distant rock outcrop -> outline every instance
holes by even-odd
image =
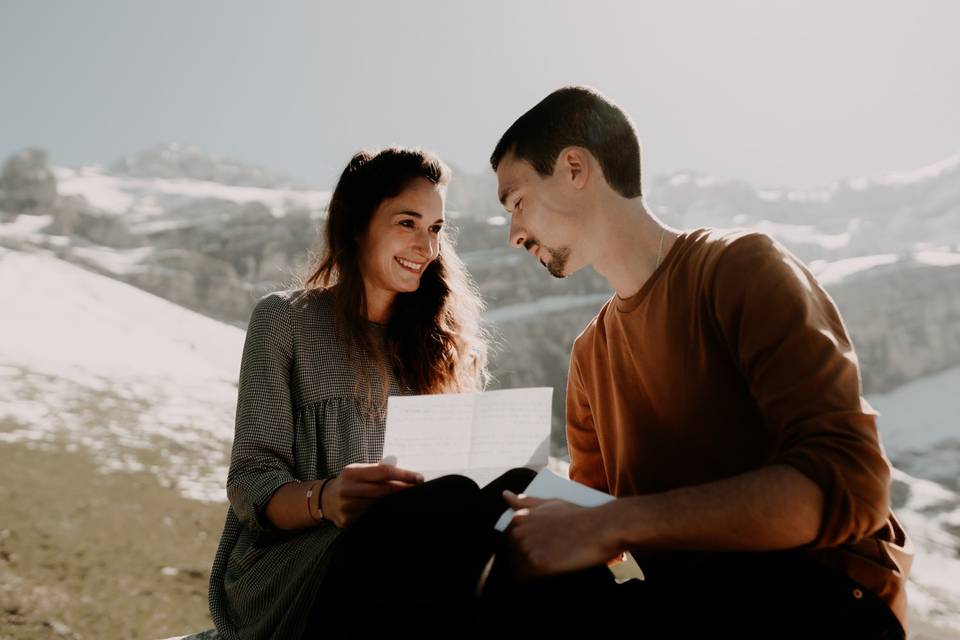
[[[110,168],[111,173],[127,176],[146,178],[188,179],[209,181],[221,184],[273,188],[289,185],[290,181],[276,176],[264,169],[243,162],[236,159],[208,153],[196,146],[172,143],[155,146],[143,152],[128,155],[113,164]]]
[[[36,148],[29,148],[14,154],[6,160],[0,173],[0,209],[18,213],[47,213],[49,209],[57,200],[57,190],[56,179],[49,167],[46,151]]]
[[[165,144],[125,158],[110,170],[58,170],[64,195],[57,197],[57,181],[42,150],[28,149],[6,160],[0,182],[8,215],[23,210],[49,213],[53,219],[43,233],[56,234],[56,254],[205,314],[245,327],[253,301],[264,292],[293,285],[306,264],[308,251],[320,241],[324,200],[321,192],[275,187],[285,183],[263,170],[186,145]],[[889,257],[892,261],[823,282],[840,309],[859,356],[865,393],[883,392],[912,379],[960,364],[960,164],[960,155],[910,174],[869,181],[847,181],[817,192],[758,190],[746,184],[690,174],[653,177],[649,191],[652,209],[675,227],[748,227],[770,233],[808,264],[834,265],[846,259]],[[495,179],[489,171],[479,176],[461,175],[451,184],[447,205],[457,248],[489,307],[488,320],[510,348],[494,354],[491,366],[499,385],[549,384],[555,387],[555,415],[562,416],[568,353],[573,340],[610,294],[608,282],[591,269],[562,280],[551,278],[536,261],[507,246],[508,221],[495,197]],[[948,262],[938,265],[914,259],[916,252],[928,249],[943,252]],[[43,241],[37,235],[5,240],[8,247]],[[563,450],[562,433],[555,433],[555,450]]]
[[[894,264],[874,268],[826,288],[840,310],[854,344],[861,368],[863,386],[866,393],[880,393],[888,391],[910,380],[955,366],[960,362],[960,264],[941,266],[925,264],[906,258]]]
[[[131,232],[126,218],[100,211],[91,206],[83,196],[73,194],[60,197],[50,209],[53,219],[46,231],[53,234],[78,236],[105,247],[124,249],[142,246],[143,240]]]

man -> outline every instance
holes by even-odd
[[[889,466],[877,437],[876,414],[862,397],[857,359],[836,306],[802,263],[780,244],[762,233],[710,229],[676,230],[664,225],[647,206],[641,190],[640,144],[631,120],[616,104],[588,87],[566,87],[552,93],[516,121],[501,138],[490,159],[498,179],[500,201],[511,215],[510,244],[528,251],[555,277],[565,277],[591,264],[616,291],[575,342],[569,368],[566,417],[571,479],[614,495],[619,499],[592,509],[504,492],[505,500],[518,511],[507,533],[520,562],[515,577],[532,585],[602,567],[623,550],[632,549],[647,577],[611,589],[603,596],[684,630],[737,627],[742,634],[902,637],[907,624],[905,584],[911,560],[910,543],[889,507]]]

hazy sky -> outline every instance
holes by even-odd
[[[431,148],[456,167],[472,172],[486,170],[486,160],[499,135],[515,118],[556,87],[572,83],[593,85],[624,106],[638,123],[647,174],[686,168],[771,185],[811,186],[842,177],[873,176],[919,167],[960,152],[960,48],[957,44],[960,2],[724,1],[605,2],[519,1],[376,2],[113,1],[0,0],[0,158],[28,145],[45,147],[56,164],[104,163],[164,141],[194,143],[211,152],[230,155],[327,189],[356,148],[396,143]]]

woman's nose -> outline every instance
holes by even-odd
[[[426,258],[430,259],[436,254],[437,248],[437,241],[428,229],[416,234],[414,247],[416,251]]]

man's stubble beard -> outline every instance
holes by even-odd
[[[563,272],[570,255],[570,251],[569,247],[554,250],[543,246],[535,238],[528,238],[524,243],[524,248],[529,251],[534,246],[539,246],[542,251],[548,252],[551,257],[550,262],[545,262],[541,259],[539,260],[544,267],[548,270],[550,274],[559,279],[567,277],[567,275]]]
[[[568,276],[564,273],[564,269],[571,253],[569,248],[562,248],[554,252],[549,250],[552,258],[546,266],[550,274],[556,278],[561,279]]]

